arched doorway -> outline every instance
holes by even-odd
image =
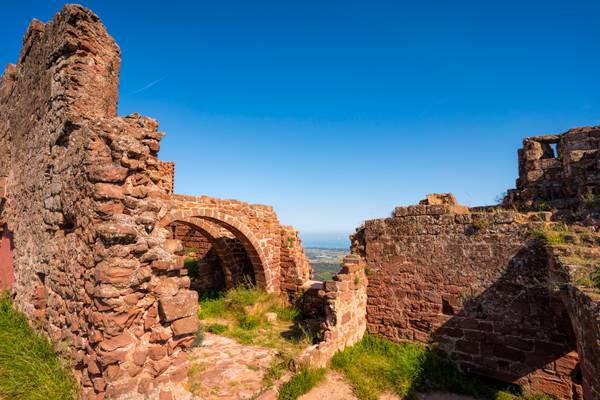
[[[176,239],[181,242],[183,254],[186,258],[185,264],[191,283],[190,288],[201,293],[211,293],[221,291],[242,284],[250,284],[255,285],[256,281],[252,262],[241,241],[233,232],[212,222],[198,218],[190,218],[185,220],[175,220],[166,226],[172,239]]]
[[[181,240],[185,252],[194,253],[198,261],[200,275],[202,279],[206,278],[206,284],[217,290],[229,288],[241,283],[250,283],[268,292],[277,291],[271,276],[269,260],[274,257],[267,257],[263,248],[265,244],[257,240],[251,229],[229,214],[222,213],[213,209],[198,208],[193,210],[174,210],[162,220],[159,226],[167,229],[173,238]],[[180,237],[177,237],[179,229]],[[201,283],[196,282],[196,286]]]

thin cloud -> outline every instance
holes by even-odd
[[[137,90],[132,92],[131,94],[136,94],[151,88],[160,82],[164,80],[167,76],[164,76],[147,84],[141,88]]]

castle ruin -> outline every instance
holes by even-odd
[[[600,293],[577,282],[578,264],[571,262],[576,246],[548,246],[531,232],[559,223],[582,225],[592,252],[600,243],[595,237],[599,211],[589,205],[600,192],[600,128],[578,128],[561,135],[527,138],[519,154],[519,178],[515,189],[509,191],[501,207],[470,208],[458,205],[452,195],[432,195],[420,205],[396,208],[390,218],[367,221],[352,237],[352,254],[345,258],[341,272],[330,281],[315,283],[297,231],[280,223],[272,207],[238,201],[173,194],[175,164],[157,159],[162,135],[155,120],[135,114],[124,117],[117,116],[120,51],[95,14],[81,6],[67,5],[48,24],[33,20],[26,33],[17,63],[6,67],[0,82],[0,288],[12,292],[17,307],[56,344],[66,345],[85,399],[157,398],[187,379],[187,352],[198,329],[198,290],[222,290],[249,281],[264,290],[295,298],[303,294],[306,311],[322,315],[321,342],[306,350],[299,362],[322,367],[336,351],[359,340],[365,331],[394,340],[430,343],[463,370],[530,387],[563,399],[600,399]],[[199,256],[198,275],[192,279],[184,267],[183,248],[194,248]]]

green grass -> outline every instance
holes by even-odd
[[[332,360],[332,367],[343,373],[353,387],[356,394],[361,400],[376,400],[383,392],[393,392],[403,398],[411,399],[418,392],[444,391],[461,394],[471,395],[478,398],[505,400],[523,399],[517,386],[501,385],[478,377],[462,374],[447,361],[435,356],[429,348],[423,345],[411,343],[399,344],[365,334],[364,339],[355,345],[337,353]],[[535,397],[539,399],[550,399],[547,397]]]
[[[0,399],[29,400],[66,400],[76,398],[78,386],[73,377],[68,363],[57,356],[52,345],[46,338],[39,335],[30,327],[25,316],[21,313],[14,310],[8,295],[0,293]]]
[[[280,389],[279,400],[295,400],[300,396],[308,392],[318,383],[324,378],[327,372],[325,368],[313,369],[308,369],[304,368],[299,373],[292,377],[292,379],[284,384]]]
[[[198,315],[203,325],[208,332],[218,334],[232,338],[242,344],[255,345],[272,348],[285,352],[291,353],[298,352],[312,343],[312,337],[309,330],[303,328],[299,320],[300,313],[298,309],[291,305],[286,298],[280,295],[267,293],[249,285],[242,285],[231,289],[215,297],[205,296],[201,297]],[[277,314],[277,320],[272,322],[267,320],[266,313],[273,313]]]
[[[531,235],[540,239],[545,243],[551,245],[558,245],[566,243],[566,233],[562,231],[558,230],[546,229],[532,229],[530,232]]]

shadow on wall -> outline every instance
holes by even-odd
[[[455,305],[446,299],[442,303],[443,314],[451,315],[449,320],[433,332],[431,337],[439,350],[460,366],[463,371],[483,375],[504,381],[521,383],[552,394],[561,398],[582,398],[582,393],[575,337],[566,309],[550,280],[546,252],[542,245],[533,241],[522,247],[510,261],[504,274],[480,295],[464,299],[462,309],[455,313]]]

